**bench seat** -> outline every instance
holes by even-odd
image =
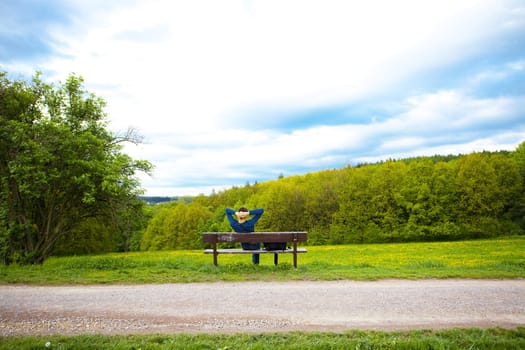
[[[261,232],[243,233],[221,232],[205,232],[202,234],[203,242],[212,244],[213,249],[205,249],[204,254],[213,254],[214,260],[214,265],[218,266],[217,258],[219,254],[274,254],[274,264],[278,265],[278,255],[289,253],[293,254],[293,263],[295,268],[297,268],[297,253],[307,253],[306,248],[297,248],[298,242],[306,242],[307,238],[307,232],[301,231],[292,231],[290,232]],[[287,243],[293,246],[285,250],[269,250],[261,249],[255,250],[233,249],[219,249],[218,246],[221,243]]]

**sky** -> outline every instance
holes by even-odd
[[[146,196],[178,196],[203,194],[288,176],[391,159],[515,149],[525,138],[525,1],[487,0],[366,0],[218,0],[1,0],[0,5],[0,71],[6,71],[12,79],[28,79],[38,70],[48,82],[64,82],[71,73],[84,77],[86,89],[107,101],[108,127],[117,134],[134,127],[143,138],[142,145],[126,145],[123,151],[136,159],[147,159],[156,167],[151,175],[139,174]]]

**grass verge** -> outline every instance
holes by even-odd
[[[240,349],[403,349],[525,349],[525,328],[509,329],[491,328],[493,329],[469,329],[425,330],[398,332],[352,331],[341,333],[301,332],[266,334],[197,334],[113,336],[97,335],[63,336],[0,337],[0,349],[106,349],[110,350],[123,349],[211,349],[215,350]]]

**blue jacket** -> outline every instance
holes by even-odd
[[[255,231],[255,225],[262,215],[264,211],[262,208],[258,209],[249,210],[249,214],[254,216],[252,218],[242,223],[238,222],[235,217],[235,210],[230,208],[226,208],[226,215],[233,230],[238,233],[249,233]]]

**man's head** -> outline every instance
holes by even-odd
[[[245,207],[241,207],[237,210],[236,214],[239,218],[240,219],[247,219],[245,218],[249,216],[249,210]]]

